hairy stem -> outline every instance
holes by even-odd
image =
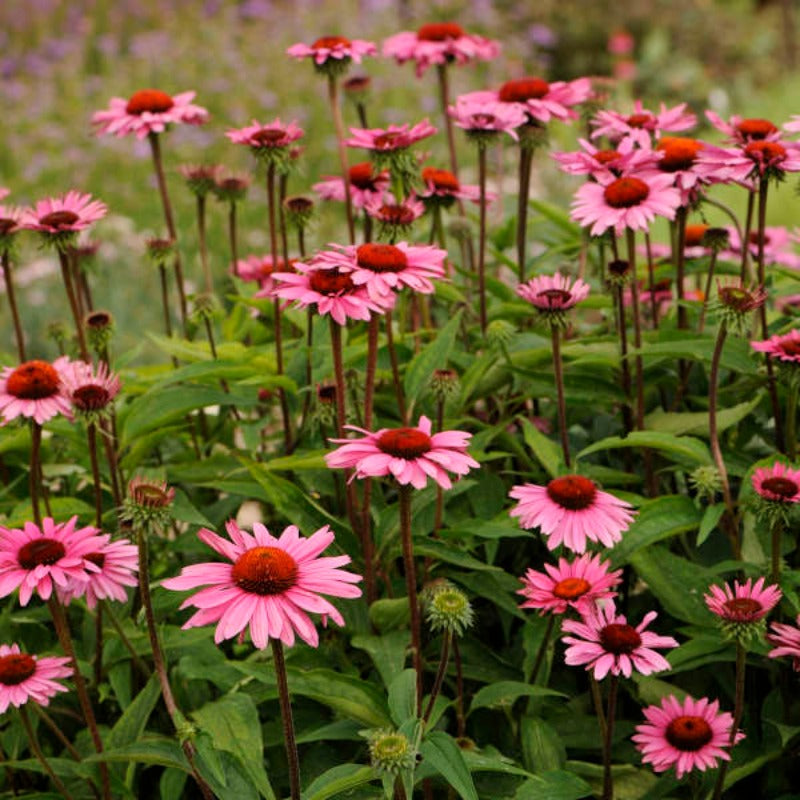
[[[278,688],[278,692],[284,736],[284,742],[289,770],[291,800],[301,800],[299,761],[288,683],[282,643],[277,639],[270,639]]]

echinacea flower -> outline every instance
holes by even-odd
[[[706,181],[717,183],[726,183],[735,182],[752,189],[756,180],[773,178],[781,180],[787,172],[800,172],[800,144],[770,139],[750,141],[739,147],[726,148],[707,145],[698,154],[697,169]]]
[[[766,353],[771,359],[786,363],[793,365],[800,363],[800,330],[794,329],[783,335],[774,335],[767,340],[750,342],[751,347],[758,352]]]
[[[567,310],[573,307],[588,296],[590,289],[589,285],[581,279],[572,280],[569,276],[562,275],[558,272],[551,276],[540,275],[525,283],[519,285],[516,290],[517,294],[530,303],[541,313],[546,316],[561,315]]]
[[[527,117],[524,110],[519,105],[502,103],[496,100],[479,99],[473,97],[474,93],[458,96],[455,104],[448,107],[448,114],[454,121],[455,126],[465,130],[468,136],[484,146],[500,133],[505,133],[515,140],[519,140],[517,129],[526,123]]]
[[[383,200],[373,198],[365,203],[364,208],[369,217],[377,221],[379,226],[379,237],[394,239],[409,232],[413,223],[425,213],[425,205],[413,194],[399,202],[391,195],[385,196]]]
[[[608,599],[617,595],[614,589],[621,581],[622,570],[609,571],[609,563],[601,560],[600,554],[592,556],[587,553],[571,562],[564,558],[560,558],[557,565],[544,564],[545,572],[538,572],[529,568],[521,579],[525,586],[517,592],[526,598],[519,608],[537,608],[541,614],[564,614],[570,607],[580,612],[594,605],[595,601]]]
[[[609,673],[629,678],[634,670],[645,675],[670,669],[669,662],[653,648],[660,649],[678,647],[678,642],[672,637],[658,635],[645,629],[658,616],[655,611],[648,612],[637,627],[628,624],[625,615],[617,615],[613,600],[585,608],[581,620],[565,619],[561,630],[575,635],[562,637],[562,641],[568,645],[565,655],[565,663],[570,666],[585,665],[587,670],[593,670],[595,680],[601,680]]]
[[[250,176],[244,173],[234,173],[224,172],[217,176],[217,181],[213,191],[219,201],[226,201],[230,203],[235,203],[244,200],[252,180]]]
[[[11,237],[21,230],[20,224],[22,217],[22,210],[17,208],[0,204],[0,244],[4,249],[8,247]]]
[[[743,118],[737,115],[730,117],[728,121],[723,120],[719,115],[710,110],[706,110],[705,115],[715,128],[726,134],[728,143],[741,145],[753,141],[777,138],[780,134],[779,128],[769,120],[761,118]]]
[[[364,56],[372,56],[377,54],[377,48],[373,42],[359,39],[350,39],[335,35],[329,35],[317,39],[310,46],[303,43],[297,43],[289,47],[286,51],[288,55],[298,59],[307,58],[312,58],[316,69],[327,74],[339,75],[352,63],[361,63]]]
[[[521,526],[525,528],[539,528],[542,534],[546,536],[548,549],[553,550],[562,543],[568,549],[580,554],[585,553],[587,540],[611,547],[622,538],[622,533],[630,526],[635,514],[631,505],[610,494],[599,490],[593,481],[585,477],[573,474],[552,479],[546,486],[526,484],[512,488],[508,495],[519,502],[510,512],[510,516],[519,518]]]
[[[96,367],[81,361],[71,361],[61,371],[63,390],[74,410],[91,421],[108,409],[120,390],[121,384],[117,373],[111,372],[106,361],[100,361]]]
[[[62,196],[41,200],[32,208],[24,210],[20,222],[20,227],[40,233],[46,243],[53,244],[60,249],[74,243],[77,234],[105,216],[107,212],[107,206],[99,200],[93,200],[91,195],[72,190]]]
[[[800,615],[798,615],[795,626],[773,622],[770,626],[770,632],[765,639],[775,647],[767,654],[771,658],[777,658],[787,656],[793,658],[793,667],[794,671],[800,671]]]
[[[71,659],[64,657],[42,657],[23,653],[15,642],[13,645],[0,644],[0,714],[5,714],[10,705],[19,708],[31,700],[41,706],[47,706],[51,697],[59,693],[68,691],[67,687],[55,680],[69,677],[72,673],[72,668],[68,665]]]
[[[797,233],[788,229],[784,226],[765,226],[762,238],[757,230],[750,231],[748,249],[753,259],[757,259],[761,248],[765,266],[777,264],[800,271],[800,257],[795,250],[795,246],[798,241]],[[738,230],[732,226],[726,230],[728,234],[728,245],[720,255],[720,259],[740,262],[742,255],[742,244]]]
[[[385,129],[372,129],[350,128],[351,138],[346,140],[345,144],[351,147],[362,148],[378,154],[384,154],[406,149],[437,132],[437,128],[426,119],[412,126],[408,124],[392,125]]]
[[[60,413],[71,419],[72,409],[70,401],[64,391],[62,372],[69,363],[69,359],[63,356],[51,363],[39,360],[28,361],[17,367],[4,367],[0,376],[0,414],[5,424],[19,417],[30,418],[40,426]]]
[[[381,202],[390,185],[390,176],[387,170],[379,171],[374,168],[371,162],[360,162],[349,167],[349,185],[351,201],[354,208],[362,209],[371,201]],[[311,187],[324,200],[345,201],[345,190],[344,181],[341,176],[328,176]]]
[[[279,256],[277,264],[273,265],[272,255],[251,255],[237,261],[233,271],[236,276],[242,280],[255,282],[259,284],[259,296],[271,296],[275,283],[273,276],[276,272],[287,272],[294,268],[295,259],[290,259],[288,266]]]
[[[457,199],[470,201],[476,204],[480,202],[480,186],[462,184],[454,174],[448,170],[431,167],[424,167],[421,176],[426,189],[419,193],[419,197],[428,205],[437,205],[445,207],[451,206]],[[493,201],[496,197],[495,192],[486,192],[486,203]]]
[[[652,149],[638,147],[632,138],[626,137],[615,148],[605,149],[596,148],[590,141],[583,139],[578,140],[581,149],[577,151],[557,152],[551,154],[552,158],[558,162],[561,169],[568,174],[594,176],[600,173],[610,172],[618,177],[649,167],[654,167],[658,160],[658,154]]]
[[[761,632],[764,627],[764,618],[775,607],[782,597],[781,589],[775,584],[765,587],[765,578],[761,577],[754,582],[749,578],[743,583],[735,579],[733,588],[728,584],[709,586],[709,593],[704,595],[705,604],[711,612],[716,615],[721,628],[726,637],[745,642]]]
[[[134,528],[146,530],[163,526],[169,522],[172,516],[171,507],[175,497],[175,489],[168,486],[165,481],[141,476],[136,476],[129,481],[127,495],[123,502],[121,518],[132,523]]]
[[[800,502],[800,470],[792,469],[781,462],[777,462],[770,467],[762,467],[755,470],[752,476],[752,485],[757,494],[766,501],[783,504],[794,504]]]
[[[183,625],[184,629],[217,623],[214,639],[217,644],[241,634],[248,628],[254,647],[265,649],[270,639],[279,640],[288,646],[294,645],[296,635],[315,648],[320,638],[308,613],[320,614],[325,624],[329,616],[339,627],[345,624],[341,614],[323,595],[348,598],[360,597],[362,591],[354,584],[361,581],[361,576],[341,570],[350,560],[349,556],[318,557],[334,540],[334,535],[327,524],[309,537],[301,537],[297,526],[288,526],[277,539],[260,523],[254,523],[252,534],[242,530],[231,520],[225,525],[230,541],[205,528],[198,532],[199,539],[232,563],[217,562],[196,564],[184,568],[179,576],[162,581],[164,588],[180,591],[205,587],[185,600],[180,608],[194,607],[200,609]]]
[[[747,288],[739,282],[729,283],[724,285],[717,281],[717,299],[712,309],[719,314],[722,321],[732,330],[739,335],[748,335],[750,328],[750,313],[762,307],[767,300],[767,293],[760,287]]]
[[[136,91],[129,99],[116,97],[112,98],[108,109],[96,112],[92,115],[92,124],[96,126],[98,134],[110,134],[120,137],[132,134],[141,140],[148,135],[162,133],[170,124],[185,124],[200,125],[208,120],[209,115],[206,109],[192,103],[196,93],[189,91],[172,96],[160,90],[154,89],[144,89]]]
[[[251,125],[236,129],[229,129],[225,134],[228,139],[237,144],[249,146],[256,157],[269,163],[278,162],[285,165],[290,159],[289,146],[304,135],[304,131],[293,121],[286,125],[278,117],[268,124],[261,124],[257,120],[253,120]]]
[[[641,101],[636,100],[632,114],[625,114],[611,110],[600,110],[591,121],[592,131],[591,138],[596,139],[604,136],[614,143],[629,135],[639,142],[641,146],[648,147],[651,143],[651,136],[656,138],[665,133],[684,131],[694,127],[697,122],[696,116],[687,110],[687,104],[683,103],[668,109],[663,102],[658,112],[645,109]]]
[[[216,187],[220,175],[223,168],[220,164],[186,164],[181,166],[177,169],[184,179],[189,189],[198,197],[204,197]]]
[[[443,431],[433,434],[431,420],[421,415],[417,427],[386,428],[372,432],[353,426],[345,427],[363,434],[363,439],[330,439],[334,443],[342,445],[324,457],[328,468],[355,469],[353,477],[357,478],[393,476],[401,486],[410,484],[417,489],[425,488],[429,477],[444,489],[450,489],[452,485],[448,472],[461,476],[480,465],[467,453],[467,447],[472,434],[462,431]]]
[[[416,67],[416,74],[419,78],[430,66],[437,65],[442,66],[453,63],[462,65],[475,60],[487,61],[496,58],[500,52],[500,46],[498,42],[479,35],[467,33],[461,26],[454,22],[426,23],[415,32],[407,31],[390,36],[382,43],[383,56],[395,58],[399,64],[414,60]]]
[[[719,701],[706,698],[696,700],[688,696],[681,702],[673,694],[662,698],[660,705],[651,705],[643,710],[647,722],[636,727],[636,733],[632,738],[641,754],[643,762],[651,764],[655,772],[663,772],[674,766],[679,780],[695,769],[702,771],[716,767],[720,759],[730,761],[730,756],[726,748],[730,746],[733,717],[730,713],[719,711]],[[736,732],[735,743],[744,738],[744,733]]]
[[[76,528],[77,516],[64,523],[57,523],[50,517],[43,519],[41,528],[32,522],[26,522],[22,529],[11,529],[0,525],[0,597],[6,597],[18,588],[20,605],[27,605],[35,591],[45,602],[51,597],[54,588],[71,589],[75,595],[80,595],[88,582],[90,573],[99,571],[97,566],[86,560],[87,554],[98,551],[105,543],[97,528],[89,526]]]

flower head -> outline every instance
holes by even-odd
[[[109,370],[108,364],[104,361],[100,361],[96,368],[82,361],[73,361],[65,365],[61,372],[63,390],[76,413],[90,421],[95,421],[109,409],[121,387],[119,377]]]
[[[333,439],[330,441],[343,445],[324,457],[329,468],[354,468],[354,478],[393,476],[401,486],[409,484],[418,489],[425,488],[429,476],[444,489],[450,489],[452,485],[448,472],[461,476],[480,465],[466,452],[471,434],[461,431],[443,431],[432,434],[431,420],[421,415],[417,427],[403,427],[391,429],[381,429],[373,433],[354,426],[346,426],[365,435],[362,439]]]
[[[713,111],[708,110],[704,113],[711,124],[727,136],[727,141],[732,144],[743,145],[751,141],[774,139],[780,135],[779,128],[769,120],[761,118],[743,118],[737,115],[731,116],[727,122]]]
[[[365,203],[364,209],[369,216],[378,222],[379,228],[378,237],[394,239],[408,234],[414,222],[420,218],[425,212],[425,205],[413,194],[398,203],[392,195],[386,195],[382,201],[374,198]]]
[[[725,148],[707,145],[700,151],[697,160],[697,169],[708,182],[721,183],[735,182],[752,189],[757,179],[782,179],[786,173],[800,171],[800,145],[770,138],[750,141],[738,147]]]
[[[352,204],[354,208],[362,209],[371,201],[382,202],[383,198],[389,187],[390,182],[389,171],[377,171],[370,161],[357,163],[349,167],[349,186]],[[329,176],[312,186],[313,190],[324,200],[345,201],[345,187],[343,178],[339,176]]]
[[[255,120],[248,126],[241,128],[228,130],[225,135],[234,143],[249,146],[254,156],[268,164],[276,165],[281,171],[286,171],[291,159],[290,146],[304,135],[304,131],[294,121],[285,126],[278,117],[270,123],[262,124]]]
[[[4,367],[0,373],[0,414],[5,424],[19,417],[31,418],[40,426],[60,413],[71,419],[72,411],[70,401],[65,393],[62,373],[70,363],[68,357],[62,357],[51,363],[39,360],[28,361],[17,367]]]
[[[222,171],[217,176],[216,186],[212,189],[217,198],[221,201],[226,201],[230,203],[235,203],[244,199],[251,184],[252,180],[250,176],[244,173],[231,173],[226,171]]]
[[[375,44],[369,41],[357,39],[351,40],[341,36],[332,35],[322,37],[316,40],[310,45],[298,43],[291,46],[286,50],[287,54],[295,58],[312,58],[315,67],[318,71],[335,76],[344,73],[351,62],[360,63],[364,56],[377,55],[377,49]]]
[[[46,243],[55,245],[58,249],[63,250],[74,244],[78,232],[87,228],[92,224],[105,216],[107,212],[107,206],[99,200],[93,200],[91,195],[72,190],[62,196],[41,200],[33,207],[24,211],[20,220],[20,227],[39,232]]]
[[[175,496],[175,489],[168,486],[166,482],[141,476],[136,476],[129,481],[127,497],[123,501],[122,518],[132,523],[134,527],[146,530],[167,525],[172,517],[171,507]]]
[[[548,537],[547,546],[551,551],[561,544],[579,554],[585,552],[587,540],[611,547],[622,538],[622,534],[631,524],[635,513],[630,505],[608,493],[599,490],[593,481],[585,477],[573,474],[555,478],[545,486],[530,484],[514,487],[508,495],[519,502],[510,512],[511,517],[519,517],[521,526],[525,528],[539,528],[542,534]]]
[[[475,92],[458,97],[455,104],[448,107],[448,113],[456,126],[466,131],[467,135],[483,147],[502,133],[506,133],[515,140],[520,139],[517,130],[527,122],[527,116],[524,110],[517,104],[502,103],[497,100],[474,98]]]
[[[775,646],[768,654],[770,658],[788,656],[793,659],[793,667],[795,671],[800,671],[800,617],[798,615],[795,626],[773,622],[770,626],[770,632],[766,637],[768,642]]]
[[[673,694],[661,699],[661,704],[647,707],[643,712],[648,722],[636,727],[636,733],[632,738],[642,755],[643,763],[651,763],[655,772],[662,772],[674,766],[679,780],[686,774],[696,769],[704,771],[708,768],[715,768],[719,760],[731,760],[726,748],[730,745],[733,716],[726,712],[720,713],[718,700],[710,701],[706,698],[695,700],[688,696],[681,702]],[[740,731],[735,738],[735,743],[745,737]]]
[[[185,180],[188,187],[198,197],[204,197],[216,187],[223,166],[216,164],[187,164],[179,167],[179,172]]]
[[[315,648],[320,640],[308,612],[321,614],[325,623],[329,617],[340,626],[345,624],[341,614],[323,595],[350,598],[360,597],[361,591],[356,585],[362,577],[340,569],[351,561],[349,556],[318,557],[334,540],[334,534],[327,525],[308,537],[301,537],[297,526],[288,526],[277,539],[261,523],[255,523],[252,534],[241,530],[232,519],[226,525],[228,540],[205,528],[197,533],[200,539],[230,562],[203,563],[185,567],[179,576],[163,581],[162,585],[169,589],[180,591],[205,587],[185,600],[180,608],[193,606],[199,610],[184,624],[183,629],[217,623],[215,643],[235,637],[249,627],[251,641],[259,649],[266,648],[270,639],[277,639],[289,646],[294,644],[295,634]]]
[[[713,307],[728,327],[740,335],[746,335],[749,329],[750,313],[763,305],[767,298],[767,293],[760,287],[746,288],[738,282],[724,285],[717,281],[717,300]]]
[[[344,141],[348,146],[366,149],[377,155],[387,154],[392,152],[405,150],[422,140],[436,133],[438,129],[426,119],[412,126],[406,123],[401,125],[390,125],[385,129],[372,129],[350,128],[351,138]]]
[[[557,566],[544,564],[545,573],[528,569],[522,579],[524,586],[517,592],[527,599],[519,607],[539,609],[540,613],[563,614],[571,607],[581,613],[594,605],[595,601],[607,599],[616,596],[614,589],[621,581],[622,570],[609,571],[609,563],[601,560],[600,554],[591,556],[587,553],[571,562],[564,558],[559,559]]]
[[[20,223],[22,216],[22,210],[17,208],[0,204],[0,246],[5,249],[9,247],[15,234],[21,230]]]
[[[800,363],[800,330],[794,329],[786,334],[780,335],[776,334],[766,340],[760,341],[751,341],[750,345],[756,351],[768,354],[770,358],[793,366]]]
[[[444,631],[460,636],[474,623],[474,613],[467,597],[460,589],[448,583],[434,587],[426,605],[426,619],[433,632]]]
[[[658,161],[658,155],[653,149],[637,147],[635,140],[627,136],[615,148],[599,149],[586,139],[579,139],[580,151],[558,152],[551,154],[564,172],[574,175],[587,175],[594,176],[609,172],[618,177],[649,167],[655,167]]]
[[[200,125],[208,120],[209,115],[207,110],[192,103],[196,93],[189,91],[172,96],[160,90],[154,89],[144,89],[136,91],[129,99],[116,97],[112,98],[108,109],[96,112],[92,115],[92,123],[96,128],[97,134],[110,134],[120,137],[131,134],[140,139],[144,138],[149,134],[157,134],[165,131],[170,124],[185,124]]]
[[[567,619],[562,622],[562,630],[575,635],[562,637],[563,642],[568,645],[565,655],[566,665],[586,665],[586,670],[593,669],[595,680],[602,680],[608,673],[630,677],[634,669],[644,675],[670,669],[669,662],[653,648],[660,649],[678,647],[677,641],[673,637],[660,636],[644,629],[658,616],[656,612],[648,612],[637,627],[628,624],[625,616],[616,614],[613,600],[586,608],[580,621]]]
[[[58,683],[56,679],[69,677],[72,673],[72,668],[68,666],[70,659],[65,657],[41,657],[23,653],[15,642],[10,645],[0,644],[0,714],[5,714],[9,706],[20,707],[31,700],[42,706],[47,706],[51,697],[59,693],[68,691],[64,684]]]
[[[639,142],[642,147],[651,146],[651,137],[658,137],[665,133],[684,131],[694,127],[697,122],[696,116],[687,110],[687,103],[682,103],[669,109],[662,103],[658,112],[645,109],[641,101],[636,100],[632,114],[625,114],[610,110],[600,110],[591,122],[593,129],[591,138],[608,137],[612,142],[616,142],[629,135]]]
[[[590,288],[588,284],[579,278],[573,282],[570,277],[557,272],[553,276],[541,275],[517,287],[517,294],[534,306],[540,314],[553,324],[561,324],[564,320],[564,312],[573,307],[588,296]]]
[[[733,588],[728,584],[710,586],[708,594],[703,596],[709,610],[716,615],[723,632],[729,638],[733,638],[745,643],[754,636],[763,632],[765,616],[775,607],[782,597],[782,592],[777,585],[764,586],[765,580],[762,576],[754,584],[751,578],[742,583],[735,581]]]
[[[800,502],[800,470],[794,470],[779,462],[777,462],[770,467],[755,469],[752,478],[752,484],[754,489],[760,497],[772,503],[791,504]]]
[[[372,767],[380,773],[395,775],[413,767],[415,760],[414,747],[406,735],[400,732],[383,729],[369,731],[366,735],[371,763]]]

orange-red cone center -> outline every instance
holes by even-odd
[[[675,748],[682,751],[693,752],[697,751],[710,742],[713,737],[712,729],[706,720],[697,716],[683,715],[672,720],[667,727],[665,734],[667,741]]]
[[[133,115],[140,115],[146,112],[155,113],[162,113],[168,111],[174,106],[174,102],[171,96],[164,92],[154,89],[144,89],[136,92],[130,97],[126,106],[126,113]]]
[[[65,546],[59,541],[46,537],[41,537],[28,542],[18,550],[18,562],[23,569],[31,570],[40,565],[53,565],[66,555]]]
[[[36,672],[36,662],[34,658],[27,654],[19,653],[17,654],[13,653],[0,657],[0,684],[7,686],[16,686],[28,679]]]
[[[430,23],[421,26],[417,33],[417,39],[425,41],[445,41],[451,39],[456,39],[465,35],[465,32],[461,26],[455,23],[449,22],[443,23]]]
[[[594,502],[597,492],[596,485],[590,480],[580,475],[568,475],[551,480],[546,489],[548,496],[551,500],[561,506],[570,510],[581,510],[587,508]]]
[[[499,99],[503,102],[524,102],[531,99],[541,99],[549,92],[550,86],[548,82],[540,78],[530,77],[509,81],[503,84],[499,90]]]
[[[349,273],[343,273],[335,268],[333,269],[319,269],[310,273],[309,278],[309,282],[312,289],[320,294],[330,296],[354,289],[354,285],[351,277]]]
[[[50,397],[58,393],[60,382],[60,378],[55,368],[50,364],[43,361],[36,360],[23,363],[8,376],[6,384],[6,391],[15,397],[32,400]]]
[[[577,577],[571,577],[563,579],[555,584],[552,590],[555,597],[566,600],[574,600],[584,595],[591,588],[591,584],[583,578]]]
[[[381,451],[398,458],[413,459],[423,455],[432,449],[432,441],[430,436],[415,428],[405,428],[387,430],[377,438],[377,445]]]
[[[232,569],[232,581],[244,591],[260,595],[273,595],[285,593],[297,583],[298,565],[294,558],[284,550],[277,547],[259,546],[245,552],[235,562]]]
[[[641,645],[641,637],[634,627],[627,624],[613,623],[602,628],[599,634],[600,642],[605,650],[616,655],[630,654]]]
[[[650,189],[644,181],[634,177],[626,177],[615,180],[604,188],[604,198],[609,205],[614,208],[629,208],[643,203],[649,195]]]
[[[403,271],[408,265],[406,254],[396,246],[388,244],[375,244],[369,243],[357,247],[357,261],[359,266],[371,271],[380,273],[389,272],[395,273]]]

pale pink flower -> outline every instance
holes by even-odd
[[[573,307],[588,296],[590,289],[589,285],[581,279],[572,280],[569,276],[557,273],[551,276],[540,275],[525,283],[519,285],[516,290],[517,294],[543,312],[557,311],[563,311]]]
[[[370,202],[382,202],[390,184],[390,176],[388,170],[377,171],[370,162],[363,162],[349,166],[349,184],[351,201],[354,208],[362,209]],[[345,190],[344,181],[341,176],[330,176],[315,184],[311,187],[323,200],[345,201]]]
[[[770,626],[770,632],[766,637],[768,642],[776,647],[767,654],[771,658],[790,656],[793,660],[793,667],[794,671],[800,671],[800,615],[798,615],[795,626],[773,622]]]
[[[561,544],[579,554],[585,552],[587,540],[611,547],[618,542],[633,520],[635,513],[631,505],[608,493],[599,490],[594,482],[580,475],[566,475],[552,480],[545,486],[526,484],[512,488],[508,495],[519,502],[510,512],[510,516],[519,518],[521,526],[527,529],[538,528],[547,539],[547,546],[551,551]]]
[[[635,727],[637,732],[632,738],[642,755],[642,762],[652,764],[654,772],[663,772],[674,766],[679,780],[695,769],[703,770],[716,768],[719,760],[730,761],[730,756],[726,748],[730,746],[733,717],[729,712],[719,712],[718,700],[711,701],[707,698],[696,700],[688,696],[681,702],[673,694],[662,698],[660,705],[650,705],[642,711],[648,722]],[[738,743],[745,735],[738,731],[733,742]]]
[[[565,663],[570,666],[585,665],[587,670],[593,669],[595,680],[601,680],[609,673],[630,678],[634,669],[641,674],[645,675],[670,669],[670,663],[654,649],[660,649],[677,647],[679,643],[672,637],[658,635],[645,629],[658,616],[655,611],[648,612],[638,626],[629,625],[625,616],[616,614],[613,600],[608,600],[585,609],[581,621],[564,619],[561,630],[575,635],[562,637],[562,641],[569,646],[565,653]]]
[[[21,229],[20,224],[23,212],[22,209],[10,206],[0,204],[0,239],[10,236],[16,233]]]
[[[722,183],[735,182],[753,189],[755,179],[773,176],[782,177],[786,172],[800,172],[800,144],[774,140],[765,139],[750,141],[739,147],[724,148],[708,145],[698,154],[697,169],[708,182]]]
[[[463,64],[477,60],[487,61],[496,58],[500,52],[500,43],[475,34],[469,34],[458,24],[451,22],[423,24],[416,32],[402,32],[389,37],[382,43],[383,56],[395,58],[400,64],[410,61],[415,61],[417,77],[421,76],[432,65]]]
[[[74,409],[79,413],[88,414],[104,411],[109,406],[120,391],[121,385],[118,375],[110,370],[106,361],[100,361],[96,367],[82,361],[78,360],[66,363],[60,372],[63,391]]]
[[[73,669],[68,665],[71,659],[64,657],[41,657],[21,652],[20,647],[15,643],[10,645],[0,644],[0,714],[5,714],[10,705],[19,708],[31,700],[41,706],[48,706],[50,698],[69,689],[59,682],[55,679],[70,677]]]
[[[496,100],[478,99],[473,97],[474,93],[457,97],[455,105],[448,106],[448,114],[453,119],[456,126],[470,133],[478,135],[487,135],[505,133],[518,141],[519,137],[516,129],[525,124],[527,120],[527,116],[521,105],[509,103],[502,103]]]
[[[448,170],[431,167],[423,167],[421,176],[426,188],[418,195],[425,201],[449,206],[456,199],[466,200],[475,203],[480,203],[480,186],[462,184],[454,174]],[[497,196],[495,192],[486,191],[486,203],[492,202]]]
[[[413,194],[405,198],[399,204],[393,195],[387,194],[382,199],[372,198],[365,203],[364,209],[369,216],[387,228],[397,231],[407,231],[412,224],[425,213],[425,204]]]
[[[765,266],[776,264],[790,268],[800,270],[800,256],[794,249],[798,239],[798,232],[790,232],[785,226],[766,226],[764,232],[763,252]],[[738,230],[733,226],[729,226],[728,231],[729,246],[726,250],[720,251],[719,258],[737,263],[741,261],[742,247]],[[759,234],[756,229],[750,232],[748,249],[752,258],[758,258],[759,240]]]
[[[378,430],[374,433],[354,426],[345,427],[363,434],[363,438],[354,440],[346,439],[330,439],[341,446],[324,457],[328,468],[354,469],[354,478],[393,476],[401,486],[410,484],[417,489],[424,489],[429,477],[444,489],[450,489],[452,485],[448,472],[461,476],[480,466],[466,451],[472,434],[462,431],[443,431],[432,434],[431,420],[421,415],[417,426]]]
[[[703,596],[709,610],[725,622],[749,625],[764,618],[781,599],[782,593],[777,585],[764,586],[765,578],[761,577],[754,583],[751,578],[742,583],[735,579],[733,588],[728,584],[709,586],[709,593]]]
[[[173,96],[156,89],[144,89],[136,92],[128,99],[116,97],[112,98],[108,109],[95,112],[92,117],[92,124],[96,126],[98,134],[110,134],[120,137],[131,134],[141,139],[152,133],[156,134],[164,132],[169,124],[185,124],[200,125],[208,120],[209,115],[206,109],[192,103],[196,93],[190,90]]]
[[[291,46],[286,50],[287,54],[295,58],[313,58],[315,65],[322,65],[330,59],[337,61],[351,61],[355,63],[361,63],[364,56],[372,56],[377,54],[377,49],[375,43],[369,41],[358,39],[351,40],[340,36],[325,36],[316,40],[310,46],[300,42]]]
[[[753,488],[760,496],[766,500],[779,503],[800,503],[800,470],[792,469],[781,462],[777,462],[770,467],[762,467],[755,470],[751,478]]]
[[[646,178],[631,176],[616,178],[612,175],[597,176],[597,180],[589,181],[579,188],[572,204],[571,216],[583,226],[591,226],[590,233],[596,237],[612,227],[619,236],[626,229],[647,230],[651,222],[658,216],[673,219],[682,199],[679,191],[672,186],[673,178],[667,173]]]
[[[236,262],[234,274],[242,280],[255,282],[260,285],[256,297],[271,297],[276,284],[273,276],[279,272],[287,272],[293,269],[297,260],[290,257],[288,267],[282,258],[278,259],[277,266],[273,266],[272,255],[251,255]]]
[[[251,125],[236,129],[229,129],[225,134],[228,139],[235,143],[249,146],[257,151],[264,150],[274,150],[286,148],[304,135],[304,131],[293,121],[284,126],[279,117],[267,124],[261,124],[257,120],[253,120]]]
[[[732,116],[726,121],[713,111],[707,109],[704,114],[714,127],[726,135],[728,143],[742,145],[751,141],[762,140],[772,140],[780,137],[780,129],[769,120],[761,118],[743,118],[737,115]]]
[[[71,403],[64,391],[62,372],[69,363],[69,359],[64,356],[51,363],[39,360],[28,361],[17,367],[4,367],[0,375],[0,413],[3,419],[3,425],[19,417],[31,418],[40,426],[60,413],[71,419],[72,415]]]
[[[800,363],[800,330],[794,329],[783,335],[774,335],[767,340],[759,341],[751,341],[750,344],[753,349],[759,352],[767,353],[770,358],[783,362],[795,364]]]
[[[6,187],[0,187],[0,200],[2,200],[6,197],[11,193],[10,189]]]
[[[350,556],[318,557],[334,540],[334,535],[327,524],[307,538],[301,536],[296,526],[288,526],[276,539],[262,523],[255,523],[251,534],[239,528],[233,519],[225,525],[230,541],[205,528],[198,532],[199,539],[232,563],[212,562],[185,566],[180,575],[161,582],[166,589],[181,591],[205,587],[185,600],[180,608],[194,607],[200,609],[183,625],[184,629],[217,623],[214,639],[216,643],[244,634],[247,627],[254,647],[265,649],[272,638],[288,646],[294,645],[296,635],[314,648],[319,644],[319,635],[308,613],[320,614],[325,625],[329,616],[339,626],[345,625],[340,612],[322,595],[350,598],[360,597],[362,591],[354,584],[361,581],[361,576],[339,569],[350,562]]]
[[[631,137],[626,137],[613,149],[599,149],[586,139],[578,139],[581,150],[575,151],[551,153],[551,156],[558,162],[561,169],[568,174],[593,176],[609,172],[618,177],[633,173],[643,168],[654,167],[659,157],[653,149],[639,147]]]
[[[591,121],[592,128],[591,139],[606,137],[613,143],[627,136],[631,136],[643,146],[649,146],[652,137],[660,137],[662,134],[683,131],[693,128],[697,122],[696,116],[687,110],[687,104],[683,103],[668,109],[665,104],[661,103],[659,111],[655,112],[645,109],[641,101],[636,100],[632,114],[625,114],[610,110],[600,110]]]
[[[657,141],[654,151],[658,159],[654,165],[642,169],[638,177],[646,179],[652,174],[665,173],[673,176],[673,186],[681,192],[681,206],[687,206],[695,200],[698,192],[705,182],[703,173],[697,168],[698,157],[705,144],[699,140],[690,137],[664,136]]]
[[[527,599],[519,607],[539,609],[540,613],[563,614],[570,608],[582,612],[599,600],[605,600],[616,596],[614,589],[621,581],[622,570],[609,571],[609,562],[601,560],[601,556],[586,553],[571,562],[564,558],[560,558],[557,566],[544,564],[545,573],[528,569],[522,579],[524,586],[517,591]]]
[[[20,227],[37,231],[47,236],[73,235],[106,216],[107,206],[99,200],[93,200],[91,195],[72,190],[62,196],[41,200],[32,208],[24,210],[20,222]]]
[[[349,146],[361,148],[382,153],[388,153],[406,149],[420,141],[436,133],[438,129],[425,119],[412,126],[408,124],[392,125],[385,129],[376,128],[372,129],[350,128],[352,137],[344,142]]]
[[[321,251],[315,256],[314,265],[321,268],[329,267],[348,271],[355,285],[365,287],[370,298],[380,304],[388,296],[405,287],[423,294],[431,294],[434,290],[432,279],[444,278],[444,262],[447,256],[447,251],[428,245],[411,245],[405,242],[394,244],[369,243],[358,246],[329,245],[334,249]]]
[[[88,582],[90,573],[100,571],[96,565],[86,560],[87,554],[98,551],[105,543],[98,529],[91,526],[76,528],[77,516],[73,516],[68,522],[56,524],[52,518],[44,518],[41,529],[32,522],[25,522],[23,529],[10,529],[0,525],[0,597],[6,597],[18,588],[20,605],[27,605],[35,591],[43,601],[49,600],[54,588],[72,589],[74,594],[80,595]]]

